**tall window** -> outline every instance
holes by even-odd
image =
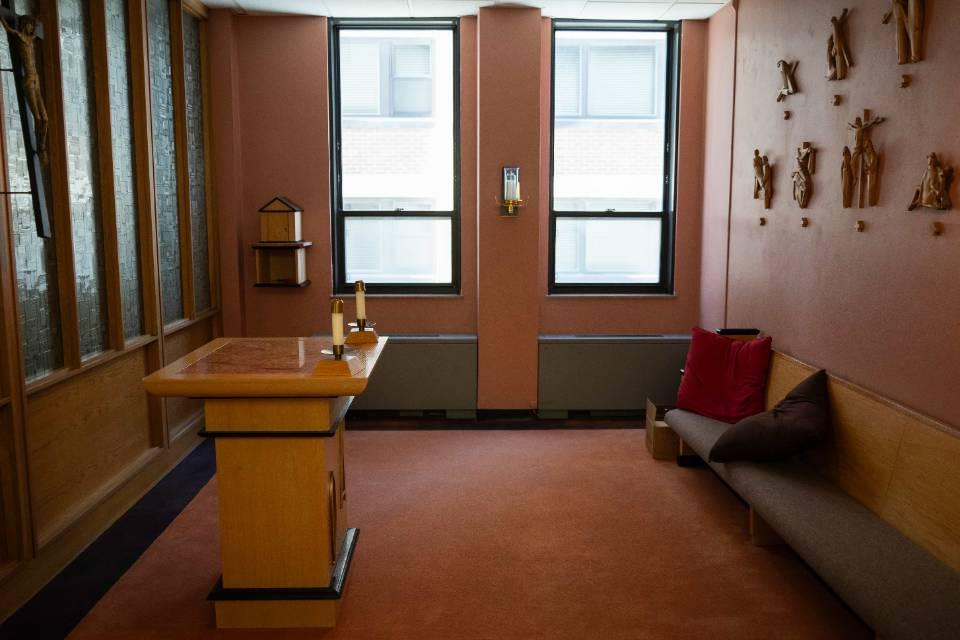
[[[663,24],[555,22],[553,36],[552,159],[549,284],[551,293],[672,293],[674,220],[673,161],[676,32],[672,26]]]
[[[352,291],[352,282],[363,279],[371,292],[402,293],[454,293],[459,291],[459,202],[457,148],[458,111],[457,24],[455,20],[404,21],[337,20],[331,21],[331,114],[335,143],[333,147],[333,204],[335,289],[339,292]]]

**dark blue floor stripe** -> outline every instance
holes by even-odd
[[[213,442],[205,441],[189,455],[37,594],[0,626],[0,639],[47,639],[64,638],[112,586],[132,565],[208,482],[216,471]]]

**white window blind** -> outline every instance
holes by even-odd
[[[377,115],[380,111],[380,45],[376,42],[351,41],[344,38],[340,47],[340,80],[341,102],[343,113],[350,115]]]
[[[429,44],[405,44],[393,46],[393,73],[394,77],[392,99],[393,113],[397,115],[414,116],[428,116],[432,113],[433,85],[431,77],[431,48]]]
[[[415,45],[398,45],[394,47],[394,76],[399,77],[429,77],[431,73],[431,63],[430,46],[426,44],[419,44]]]
[[[589,48],[588,71],[589,84],[587,99],[589,116],[632,116],[655,115],[654,101],[655,95],[655,49],[649,46],[597,46]]]
[[[580,68],[581,64],[581,48],[577,46],[557,46],[555,65],[555,111],[557,116],[580,116],[581,90]]]

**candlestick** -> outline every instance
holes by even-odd
[[[344,337],[343,322],[343,301],[339,298],[335,298],[331,303],[332,325],[332,332],[333,344],[332,349],[336,359],[341,359],[343,352]]]
[[[355,284],[356,308],[357,321],[359,330],[363,331],[365,327],[366,314],[365,307],[365,284],[362,280],[358,280]]]

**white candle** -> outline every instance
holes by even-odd
[[[504,200],[513,201],[519,200],[519,189],[518,174],[514,172],[508,172],[505,177],[504,192]]]
[[[358,320],[366,320],[365,303],[365,284],[362,280],[355,282],[356,310],[356,315]]]
[[[344,345],[343,316],[343,301],[338,298],[333,300],[331,304],[332,324],[333,345]]]

